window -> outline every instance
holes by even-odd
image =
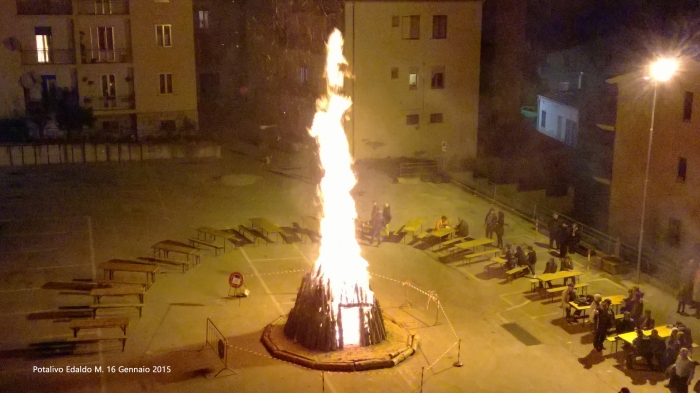
[[[686,122],[690,122],[691,120],[692,115],[693,97],[693,93],[691,92],[685,92],[684,100],[683,115],[683,121]]]
[[[447,35],[447,15],[433,15],[433,32],[432,39],[445,39]]]
[[[306,85],[308,82],[308,68],[304,67],[301,67],[300,70],[300,81],[301,85]]]
[[[116,57],[114,47],[114,31],[113,27],[97,27],[96,34],[97,32],[97,37],[96,37],[98,53],[97,54],[99,61],[115,61]]]
[[[417,73],[410,73],[409,76],[409,90],[417,90],[417,82],[418,78]]]
[[[199,29],[204,29],[209,28],[209,11],[207,10],[199,10],[198,13]]]
[[[577,138],[577,126],[578,126],[577,122],[567,119],[566,118],[565,127],[565,137],[564,142],[568,145],[574,147],[576,146]]]
[[[402,16],[402,39],[418,40],[420,37],[420,15]]]
[[[563,136],[563,118],[562,116],[558,116],[557,119],[557,138],[558,140],[562,140]]]
[[[35,27],[35,37],[37,53],[37,59],[38,63],[51,63],[51,53],[50,55],[52,36],[51,31],[51,27],[44,26]]]
[[[116,79],[114,74],[101,75],[101,88],[102,92],[101,96],[102,106],[105,108],[112,108],[116,107]]]
[[[541,112],[540,121],[540,126],[541,128],[545,128],[546,122],[546,111],[542,110]]]
[[[418,125],[419,123],[419,115],[417,114],[406,115],[406,124],[409,125]]]
[[[443,89],[444,87],[444,67],[436,67],[432,69],[431,78],[431,88],[434,89]]]
[[[95,14],[112,14],[112,1],[110,0],[95,0],[94,5]]]
[[[434,114],[430,114],[430,123],[442,123],[443,121],[443,114],[441,113],[432,113]]]
[[[397,67],[392,67],[391,70],[391,79],[398,79],[399,75],[399,72]]]
[[[156,36],[157,46],[162,47],[172,47],[171,34],[171,25],[156,25]]]
[[[172,94],[173,92],[172,79],[172,74],[161,73],[163,74],[159,74],[159,78],[160,94]]]
[[[160,130],[163,131],[170,133],[177,131],[177,127],[176,122],[175,120],[161,120],[160,125]]]
[[[399,16],[392,16],[392,21],[391,23],[392,27],[399,27],[400,23],[400,19]]]
[[[683,157],[679,157],[677,176],[677,182],[679,182],[683,183],[686,181],[687,159]]]
[[[681,240],[681,222],[679,219],[669,218],[668,230],[667,239],[669,246],[676,247],[680,246]]]

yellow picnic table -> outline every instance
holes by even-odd
[[[665,325],[661,326],[657,326],[653,328],[657,330],[660,337],[665,338],[670,337],[672,328]],[[637,338],[637,333],[633,331],[633,332],[624,333],[617,336],[619,340],[620,339],[630,344],[632,344],[635,338]],[[648,336],[651,335],[651,329],[649,330],[644,330],[643,333]]]
[[[144,296],[145,292],[143,288],[138,287],[124,286],[116,286],[118,287],[100,288],[94,288],[90,291],[90,295],[94,297],[94,303],[99,304],[101,297],[106,296],[127,296],[134,295],[138,296],[140,304],[144,302]]]
[[[270,233],[276,233],[276,238],[275,242],[277,242],[280,234],[283,231],[280,227],[264,218],[259,217],[255,218],[250,218],[251,224],[251,229],[259,228],[262,234],[266,239]]]
[[[413,218],[415,219],[410,220],[402,227],[397,232],[411,233],[412,237],[415,237],[415,233],[418,232],[422,231],[422,225],[424,221],[422,219],[418,218]],[[405,242],[405,236],[404,238],[404,244]]]
[[[481,246],[485,246],[491,244],[492,244],[493,240],[488,238],[479,238],[472,240],[460,243],[460,244],[455,245],[455,248],[458,248],[462,250],[467,250],[475,248]]]
[[[554,273],[550,273],[538,275],[536,277],[541,283],[553,281],[559,279],[563,279],[565,284],[566,278],[574,278],[580,276],[582,273],[576,270],[565,270]]]
[[[197,264],[200,262],[199,248],[194,247],[178,242],[170,240],[166,240],[156,243],[150,247],[154,250],[154,254],[156,254],[160,257],[162,252],[164,258],[168,258],[170,252],[178,253],[186,256],[186,260],[189,261],[189,257],[192,256]]]
[[[110,260],[110,261],[99,264],[99,268],[103,269],[105,273],[107,273],[110,280],[114,279],[114,272],[117,271],[145,273],[146,275],[148,285],[155,281],[155,273],[159,270],[157,266],[150,264],[133,263],[116,260]]]
[[[602,297],[602,300],[610,300],[613,307],[615,307],[615,313],[617,313],[619,306],[623,301],[627,297],[624,295],[613,295],[609,296]],[[582,311],[583,313],[581,317],[585,321],[587,318],[586,311],[590,309],[591,305],[579,305],[574,302],[568,302],[574,309],[578,311]]]
[[[201,233],[205,236],[203,240],[208,241],[211,236],[211,241],[216,241],[217,237],[222,238],[223,240],[224,253],[226,252],[226,240],[237,239],[236,235],[232,233],[205,226],[197,228],[198,234],[198,239]]]

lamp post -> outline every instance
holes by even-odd
[[[649,138],[646,161],[646,165],[643,189],[640,230],[638,242],[637,269],[637,282],[641,284],[641,269],[642,249],[644,233],[644,227],[646,204],[652,144],[657,96],[657,91],[658,83],[668,81],[678,69],[678,63],[675,59],[663,58],[653,63],[650,67],[650,77],[654,82],[651,115],[651,120],[649,134]]]

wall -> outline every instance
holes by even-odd
[[[537,130],[542,133],[547,135],[560,141],[566,143],[566,119],[570,120],[574,122],[578,125],[579,119],[577,107],[570,106],[542,96],[538,96],[538,107]],[[543,112],[546,112],[544,128],[542,126],[542,120]],[[558,120],[558,116],[562,116],[562,121],[560,126]]]

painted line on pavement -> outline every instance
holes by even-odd
[[[512,305],[513,305],[513,303],[505,298],[505,296],[509,296],[518,294],[522,294],[526,291],[521,290],[520,291],[503,294],[499,295],[504,301]]]
[[[260,274],[243,248],[240,248],[241,253],[244,257],[255,274],[260,281],[265,291],[272,300],[277,309],[281,315],[285,314],[281,307],[280,303],[278,303],[274,296],[265,282],[260,275]]]
[[[285,257],[275,258],[257,259],[252,259],[250,260],[254,262],[263,261],[269,261],[284,260],[288,260],[301,259],[304,257],[300,256],[298,257]]]
[[[309,265],[313,267],[314,263],[308,259],[304,253],[299,249],[295,243],[292,243],[293,246],[298,252],[303,259],[306,260]]]

